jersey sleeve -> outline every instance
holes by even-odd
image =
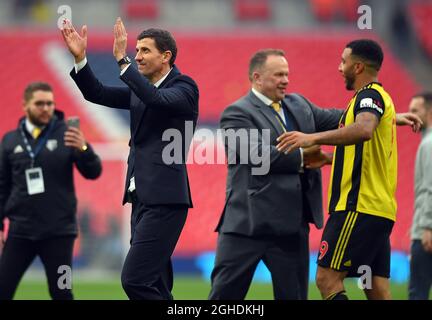
[[[384,113],[385,109],[384,101],[381,95],[378,91],[369,88],[362,91],[358,94],[354,108],[354,116],[362,112],[370,112],[376,115],[379,121]]]

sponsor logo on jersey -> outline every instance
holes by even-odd
[[[366,108],[373,109],[377,111],[382,115],[384,111],[383,110],[381,106],[380,108],[380,104],[378,101],[374,100],[371,98],[363,98],[360,102],[360,109]]]

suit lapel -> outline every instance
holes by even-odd
[[[163,88],[173,79],[177,76],[181,74],[179,69],[175,66],[177,65],[173,65],[172,69],[171,71],[167,77],[161,84],[159,87],[159,88]]]
[[[296,100],[292,99],[288,100],[287,98],[284,98],[283,101],[285,105],[291,113],[295,120],[297,124],[299,131],[306,132],[305,124],[306,126],[306,121],[304,109],[305,107],[296,102]]]
[[[255,94],[251,91],[249,94],[249,99],[252,104],[259,109],[259,110],[273,127],[276,132],[280,135],[284,132],[284,128],[282,124],[279,121],[277,117],[269,106],[265,105],[259,98],[255,96]]]
[[[135,137],[141,124],[143,116],[144,116],[146,109],[147,111],[147,106],[140,101],[138,97],[134,94],[133,93],[132,100],[132,110],[134,110],[134,115],[131,114],[131,122],[133,121],[134,125],[134,129],[131,136]],[[181,74],[178,68],[174,65],[173,66],[173,67],[169,74],[161,84],[158,88],[163,88],[173,79],[177,76]],[[133,102],[136,101],[136,103]]]
[[[135,135],[139,126],[141,119],[144,114],[146,109],[146,105],[140,101],[140,100],[133,91],[132,93],[131,102],[131,111],[130,115],[131,121],[131,137],[133,138]]]

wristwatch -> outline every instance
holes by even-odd
[[[124,64],[130,64],[132,62],[130,58],[127,56],[124,57],[117,62],[119,67],[123,65]]]
[[[84,144],[81,148],[81,152],[85,152],[88,148],[87,144]]]

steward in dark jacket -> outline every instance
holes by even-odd
[[[45,192],[37,194],[29,195],[27,189],[25,172],[31,165],[31,159],[23,142],[21,134],[21,127],[25,122],[25,118],[20,119],[17,129],[6,133],[0,147],[0,230],[3,230],[3,218],[8,217],[10,221],[9,235],[36,240],[59,235],[77,235],[77,225],[76,216],[77,202],[73,180],[73,169],[74,163],[82,176],[88,179],[95,179],[99,177],[102,169],[100,160],[88,143],[86,151],[79,151],[64,145],[63,138],[67,129],[63,113],[56,110],[51,125],[53,126],[52,131],[48,133],[49,125],[45,129],[36,140],[25,129],[24,131],[33,150],[43,138],[46,138],[46,143],[34,161],[34,167],[42,167]]]
[[[26,116],[19,120],[18,127],[4,135],[0,148],[0,300],[12,299],[21,278],[36,256],[39,256],[44,266],[48,281],[50,295],[54,299],[73,299],[71,279],[72,257],[74,241],[77,235],[77,221],[76,216],[77,202],[73,179],[74,163],[82,176],[88,179],[97,179],[102,171],[101,161],[87,142],[79,128],[66,125],[63,112],[54,109],[55,104],[52,89],[48,83],[36,82],[28,85],[24,92],[24,109]],[[7,239],[4,243],[3,220],[7,217],[10,223]]]

